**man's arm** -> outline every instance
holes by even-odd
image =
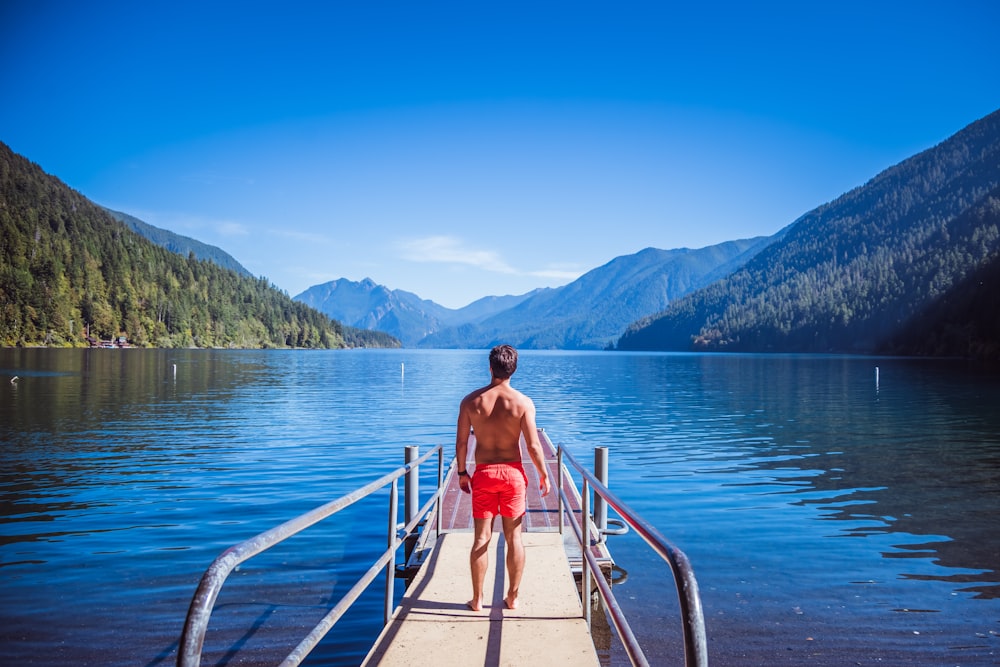
[[[471,492],[471,479],[467,473],[466,466],[467,462],[469,437],[471,429],[471,421],[464,400],[460,406],[456,435],[455,456],[456,454],[456,472],[459,476],[458,480],[460,488],[465,492]]]
[[[525,397],[526,408],[521,420],[521,428],[525,441],[528,453],[540,477],[539,488],[543,497],[550,492],[550,485],[544,460],[544,455],[538,435],[535,417],[535,407],[530,398]]]

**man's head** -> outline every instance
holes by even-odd
[[[493,377],[501,380],[510,378],[516,372],[518,355],[516,349],[509,345],[504,344],[494,347],[490,353],[490,366]]]

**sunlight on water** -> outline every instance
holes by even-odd
[[[513,384],[535,398],[540,426],[585,462],[596,445],[611,448],[611,489],[690,556],[701,587],[713,664],[851,664],[860,657],[891,663],[995,664],[1000,616],[1000,381],[952,362],[833,357],[680,355],[525,351]],[[19,383],[0,382],[0,506],[5,514],[0,535],[0,635],[8,660],[50,665],[171,665],[187,605],[202,572],[221,550],[377,478],[402,462],[404,445],[453,447],[457,403],[465,393],[489,380],[485,351],[242,352],[228,351],[0,350],[0,377],[19,375]],[[385,497],[364,502],[241,567],[228,581],[214,617],[206,654],[225,662],[236,654],[270,665],[280,660],[368,566],[385,544]],[[612,553],[629,575],[616,589],[637,634],[661,662],[676,662],[678,622],[668,572],[634,534],[611,538]],[[316,652],[316,664],[357,664],[379,630],[382,596],[373,589]]]

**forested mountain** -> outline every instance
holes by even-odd
[[[229,269],[248,277],[253,275],[233,257],[218,247],[206,244],[196,240],[164,229],[158,228],[130,215],[103,207],[116,219],[143,237],[175,253],[185,256],[192,253],[197,259],[211,261],[224,268]]]
[[[88,330],[91,338],[108,340],[124,336],[134,345],[168,347],[287,347],[324,348],[399,344],[387,335],[348,328],[307,306],[296,302],[262,278],[254,279],[194,257],[175,254],[133,232],[112,215],[0,143],[0,345],[82,345]]]
[[[404,345],[413,346],[426,336],[448,326],[477,321],[518,304],[535,292],[519,296],[486,297],[460,309],[450,309],[411,293],[400,290],[391,290],[367,278],[360,282],[340,279],[312,287],[293,298],[352,326],[386,332],[401,340]]]
[[[621,338],[617,347],[624,350],[711,350],[885,353],[972,356],[1000,359],[1000,310],[997,303],[1000,250],[1000,110],[968,126],[949,139],[881,173],[870,182],[799,218],[785,236],[731,275],[668,306],[664,312],[636,323]]]
[[[671,301],[708,284],[737,268],[784,233],[780,232],[775,236],[733,241],[695,250],[685,248],[670,250],[649,248],[634,254],[619,257],[587,273],[568,285],[535,293],[521,303],[484,320],[447,329],[426,337],[420,342],[419,347],[453,348],[457,347],[486,348],[502,341],[519,347],[537,349],[603,349],[613,342],[630,323],[647,314],[660,311]]]

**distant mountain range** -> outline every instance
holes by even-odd
[[[449,309],[405,291],[388,289],[368,279],[358,283],[342,279],[314,286],[294,298],[350,325],[361,328],[372,328],[389,333],[411,347],[452,348],[486,348],[502,341],[518,347],[540,349],[602,349],[613,343],[629,324],[646,315],[663,309],[669,302],[731,272],[784,233],[774,236],[728,242],[701,249],[660,250],[650,247],[636,254],[619,257],[563,287],[540,289],[520,296],[486,297],[460,309]]]
[[[312,287],[293,298],[352,326],[386,332],[399,339],[405,346],[414,347],[428,335],[446,328],[480,321],[518,305],[535,292],[519,296],[486,297],[460,309],[450,309],[402,290],[391,290],[366,278],[360,282],[340,279]]]

